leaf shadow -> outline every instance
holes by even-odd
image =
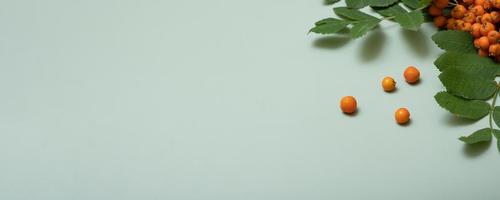
[[[468,119],[460,118],[453,115],[446,114],[444,117],[443,121],[444,121],[446,125],[448,125],[452,127],[459,126],[466,126],[471,125],[477,122],[476,120],[472,120]]]
[[[374,31],[368,34],[368,35],[364,40],[360,50],[361,58],[362,62],[368,62],[373,60],[380,56],[382,52],[386,39],[386,36],[384,32],[377,29],[377,30]]]
[[[490,141],[486,142],[482,142],[475,144],[465,144],[463,148],[463,153],[466,157],[471,158],[475,158],[482,154],[487,150],[488,150],[491,145],[492,142]]]
[[[313,42],[313,46],[317,48],[328,49],[337,49],[342,47],[348,43],[351,39],[349,37],[339,36],[329,36],[327,37],[322,37],[317,39]]]
[[[430,48],[427,42],[428,38],[421,30],[417,31],[413,31],[402,29],[401,28],[401,33],[408,46],[410,46],[410,49],[418,56],[423,58],[428,56],[430,52]]]

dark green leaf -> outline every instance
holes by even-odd
[[[498,132],[498,130],[490,129],[491,128],[486,128],[477,131],[468,136],[461,137],[458,139],[468,144],[475,144],[475,143],[491,141],[493,131]]]
[[[478,52],[476,49],[473,45],[473,38],[471,34],[467,32],[461,31],[439,31],[433,35],[432,39],[440,48],[449,52],[453,52],[470,53],[474,54]]]
[[[360,21],[353,23],[353,26],[350,31],[350,36],[353,38],[358,38],[364,35],[369,31],[377,26],[381,20],[374,18],[376,19],[372,19]]]
[[[435,95],[435,99],[440,106],[445,109],[452,113],[458,117],[474,120],[478,120],[482,118],[488,114],[490,110],[490,104],[480,100],[467,100],[453,95],[447,92],[440,92]]]
[[[497,126],[500,127],[500,106],[496,106],[493,111],[493,118]]]
[[[442,83],[446,88],[448,92],[454,95],[462,97],[468,99],[475,99],[480,100],[487,99],[492,96],[496,89],[496,82],[491,80],[487,80],[475,75],[468,74],[454,68],[449,68],[439,75],[439,77]]]
[[[347,0],[345,1],[347,6],[347,7],[351,8],[358,9],[362,8],[368,5],[370,0]]]
[[[476,75],[484,79],[493,80],[500,70],[500,65],[496,63],[490,58],[481,57],[475,54],[466,54],[454,52],[446,52],[439,57],[434,63],[440,71],[444,71],[449,68],[455,68],[468,74]]]
[[[365,20],[373,20],[377,19],[377,20],[379,19],[375,17],[362,12],[358,10],[352,9],[345,7],[338,7],[333,9],[336,15],[352,20],[358,21]]]
[[[368,0],[368,5],[376,7],[386,7],[395,3],[400,0]]]
[[[421,11],[416,10],[408,13],[404,12],[400,13],[396,13],[395,17],[395,21],[399,23],[402,27],[409,30],[416,31],[420,28],[420,25],[424,22],[424,18]]]
[[[385,17],[390,17],[394,16],[399,13],[407,13],[407,12],[404,8],[397,4],[395,4],[389,7],[382,8],[378,7],[373,7],[374,11]]]
[[[349,22],[346,21],[333,18],[329,18],[321,20],[317,22],[316,21],[316,26],[309,31],[312,32],[322,34],[329,34],[336,33],[345,28],[346,28],[349,23]]]

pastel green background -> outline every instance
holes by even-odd
[[[0,9],[0,200],[30,200],[34,199],[61,200],[158,199],[181,200],[255,200],[407,199],[500,199],[500,155],[494,143],[467,148],[456,138],[487,126],[487,120],[474,123],[455,119],[434,102],[433,95],[443,89],[437,77],[438,72],[432,63],[441,52],[429,38],[435,30],[431,25],[425,25],[421,32],[405,32],[392,23],[383,23],[382,29],[355,41],[340,37],[323,37],[306,33],[314,21],[332,15],[331,7],[323,6],[321,0],[223,0],[201,1],[147,0],[44,0],[1,0]],[[358,98],[360,111],[354,118],[341,114],[337,103],[343,95],[352,95]],[[402,80],[402,72],[407,65],[416,65],[422,72],[422,83],[411,87]],[[412,123],[408,126],[397,126],[393,120],[393,111],[399,107],[408,107],[412,115]],[[398,84],[398,91],[390,95],[381,91],[379,82],[386,75],[394,76]]]

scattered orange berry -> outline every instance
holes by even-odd
[[[352,96],[346,96],[342,98],[340,102],[340,107],[343,112],[347,114],[351,114],[355,112],[357,108],[357,103],[356,99]]]
[[[404,72],[404,77],[406,81],[407,82],[411,84],[418,82],[418,81],[420,77],[420,73],[418,69],[413,66],[409,66]]]
[[[388,76],[386,77],[382,80],[381,84],[384,90],[384,91],[389,92],[393,91],[396,87],[396,83],[394,79],[391,77]]]
[[[400,108],[396,110],[395,115],[395,119],[398,124],[406,124],[410,119],[410,115],[409,111],[405,108]]]

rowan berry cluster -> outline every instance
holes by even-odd
[[[474,39],[474,45],[478,50],[478,54],[481,56],[491,56],[500,62],[500,34],[497,29],[500,25],[500,0],[460,0],[451,2],[448,0],[433,0],[431,6],[428,7],[428,14],[434,17],[434,23],[436,27],[452,30],[458,30],[470,32]],[[445,12],[451,9],[451,12]]]

